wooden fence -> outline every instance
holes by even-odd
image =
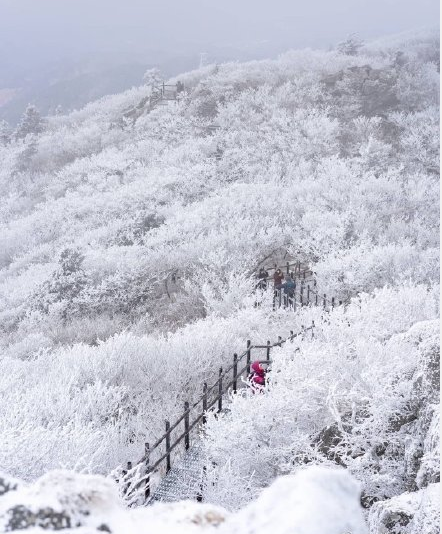
[[[300,331],[295,333],[292,330],[286,339],[279,338],[274,344],[269,341],[264,345],[252,345],[251,340],[247,341],[246,350],[240,354],[234,353],[231,365],[226,369],[220,366],[217,379],[211,386],[204,382],[201,396],[193,403],[185,402],[182,413],[172,424],[166,419],[163,434],[154,444],[145,443],[143,456],[136,462],[127,462],[126,467],[120,469],[118,481],[126,500],[129,504],[138,500],[141,493],[146,502],[150,498],[154,474],[166,475],[171,469],[174,461],[177,457],[177,447],[182,444],[184,454],[190,449],[192,437],[200,427],[205,425],[208,411],[221,412],[227,395],[231,392],[236,393],[243,378],[249,376],[252,359],[252,351],[265,350],[265,358],[253,358],[267,365],[271,363],[271,352],[274,347],[278,347],[300,336],[305,336],[310,332],[313,337],[315,326],[313,322],[308,328],[302,327]],[[281,307],[296,310],[300,307],[312,305],[321,307],[325,310],[330,310],[343,303],[318,292],[314,278],[314,272],[309,269],[301,269],[301,262],[287,263],[283,268],[275,266],[266,269],[268,273],[279,268],[291,276],[295,284],[293,293],[285,293],[283,289],[273,290],[273,309]],[[267,284],[273,280],[273,275],[257,281],[257,289],[268,290]],[[264,289],[261,284],[264,279],[266,284]]]
[[[321,294],[317,291],[316,281],[314,278],[315,273],[310,269],[301,269],[301,261],[291,263],[287,262],[283,268],[276,265],[273,267],[263,268],[268,272],[275,271],[279,268],[285,275],[289,275],[294,282],[294,286],[292,290],[288,291],[283,289],[275,289],[273,293],[273,309],[280,308],[288,308],[297,311],[298,307],[309,305],[321,306],[325,309],[332,309],[337,305],[341,305],[344,301],[335,299],[335,297],[329,298],[325,293]],[[266,290],[273,281],[273,276],[269,276],[264,279],[258,280],[257,285],[258,289]]]
[[[338,305],[343,305],[343,300],[337,300],[333,297],[329,298],[325,293],[320,294],[316,286],[316,281],[308,282],[302,279],[298,281],[294,280],[294,288],[289,292],[287,292],[283,289],[274,290],[273,297],[273,309],[280,308],[285,308],[292,309],[295,313],[299,307],[313,305],[320,306],[325,310],[333,309]]]
[[[170,421],[165,421],[165,433],[153,444],[145,443],[144,456],[134,464],[128,461],[126,468],[122,470],[119,482],[126,500],[130,503],[137,500],[141,492],[145,501],[148,501],[151,494],[151,479],[153,474],[161,469],[164,476],[171,470],[174,457],[172,454],[178,446],[182,443],[184,454],[190,449],[192,437],[192,432],[205,423],[209,411],[220,413],[223,409],[225,397],[232,392],[237,393],[242,377],[249,377],[252,360],[252,351],[265,350],[265,358],[258,360],[263,364],[271,364],[271,350],[275,347],[280,347],[286,343],[300,336],[304,337],[309,334],[313,337],[315,326],[313,322],[308,328],[302,327],[300,331],[295,334],[292,330],[286,339],[279,338],[274,344],[269,341],[264,345],[253,345],[249,339],[246,345],[246,350],[240,354],[234,353],[232,363],[227,369],[219,368],[218,379],[210,386],[204,382],[202,394],[194,403],[185,402],[182,413],[171,425]],[[173,431],[177,431],[177,435],[172,439]]]

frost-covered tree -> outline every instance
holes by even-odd
[[[337,44],[336,48],[338,52],[345,55],[354,56],[358,55],[359,51],[365,43],[358,37],[357,33],[353,33],[348,36],[345,40]]]
[[[37,107],[33,104],[29,104],[26,109],[19,123],[18,124],[14,134],[16,139],[23,139],[27,136],[31,134],[39,134],[43,131],[44,123],[40,113]]]
[[[34,306],[38,309],[48,313],[54,305],[62,305],[62,316],[65,320],[66,316],[73,313],[72,305],[74,300],[80,293],[85,286],[86,282],[86,276],[82,267],[84,256],[79,250],[67,248],[60,255],[58,268],[51,277],[36,294]]]
[[[159,68],[150,68],[144,73],[143,77],[143,81],[146,85],[150,86],[154,86],[158,85],[163,81],[163,77]]]
[[[11,137],[11,129],[9,124],[4,120],[0,120],[0,145],[5,145],[10,141]]]
[[[12,174],[14,175],[20,174],[22,175],[27,172],[31,172],[32,162],[34,157],[37,153],[37,148],[35,139],[31,138],[24,144],[23,148],[17,155],[17,161]]]

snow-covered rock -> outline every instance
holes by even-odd
[[[369,513],[369,522],[371,534],[435,534],[439,531],[440,511],[439,507],[440,503],[440,483],[435,483],[422,490],[416,492],[404,493],[396,497],[383,501],[374,504]]]
[[[21,482],[17,479],[5,474],[1,472],[0,473],[0,497],[8,492],[17,490],[17,489],[21,484]]]
[[[266,534],[270,532],[274,534],[341,534],[345,533],[360,534],[367,532],[360,503],[360,486],[346,471],[315,466],[301,471],[297,474],[279,478],[268,488],[264,490],[260,497],[235,515],[226,524],[225,534]]]
[[[23,530],[29,533],[47,530],[60,530],[82,534],[109,532],[116,534],[194,534],[214,532],[221,534],[266,534],[271,531],[275,534],[341,534],[348,532],[355,534],[363,534],[367,532],[359,502],[360,485],[344,470],[319,467],[310,467],[294,475],[279,478],[268,488],[264,490],[258,499],[236,514],[231,514],[224,509],[216,505],[186,501],[170,504],[159,503],[146,508],[126,509],[119,500],[114,482],[101,476],[81,475],[66,471],[55,471],[48,473],[32,484],[4,494],[0,499],[0,532]]]
[[[84,525],[105,529],[108,516],[119,506],[117,490],[112,482],[100,476],[86,475],[79,475],[66,471],[57,470],[50,472],[43,476],[34,483],[26,486],[19,486],[17,490],[6,493],[0,499],[0,531],[11,531],[39,527],[43,529],[57,530]]]
[[[419,491],[420,497],[419,506],[409,526],[409,534],[434,534],[439,532],[440,522],[440,504],[441,500],[440,483],[433,483],[424,489]]]
[[[416,476],[417,487],[422,488],[426,486],[430,483],[438,482],[440,478],[440,402],[439,404],[429,406],[428,410],[432,415],[431,420],[423,444],[423,455],[421,459],[419,470]]]
[[[412,491],[423,488],[429,484],[440,481],[440,440],[439,436],[440,404],[440,354],[439,321],[425,321],[416,324],[408,331],[405,337],[409,343],[417,347],[419,359],[417,367],[412,378],[412,390],[407,415],[410,421],[406,427],[405,451],[407,490]]]

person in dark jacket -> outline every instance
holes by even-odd
[[[281,287],[283,288],[284,292],[284,306],[292,305],[295,292],[295,290],[296,286],[294,281],[289,274],[287,276],[284,283],[283,283]]]
[[[283,290],[284,288],[284,292],[289,298],[293,297],[295,289],[295,283],[289,274],[287,277],[285,280],[284,284],[282,284]]]
[[[275,272],[273,276],[274,284],[274,288],[277,289],[281,289],[284,278],[284,274],[282,273],[281,269],[278,268]]]
[[[254,391],[262,391],[265,386],[265,378],[266,372],[259,362],[260,361],[254,361],[251,366],[251,371],[252,371],[248,377]]]
[[[266,268],[261,267],[259,271],[258,276],[259,281],[257,285],[258,288],[264,290],[267,288],[267,279],[269,276],[268,272],[264,269]]]

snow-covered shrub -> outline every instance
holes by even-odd
[[[35,170],[14,175],[15,164],[24,146],[18,139],[0,147],[0,316],[7,338],[1,341],[6,350],[20,338],[20,322],[26,321],[37,292],[42,302],[50,301],[53,282],[51,267],[65,249],[78,250],[84,257],[85,284],[78,293],[74,310],[67,310],[56,331],[86,315],[105,336],[137,325],[167,331],[199,318],[211,310],[242,306],[242,290],[234,298],[230,290],[216,292],[216,304],[204,283],[187,296],[184,284],[174,299],[167,297],[163,282],[171,272],[179,271],[185,278],[199,277],[210,268],[210,276],[225,283],[253,267],[273,250],[284,247],[319,265],[327,290],[367,291],[406,276],[413,280],[434,279],[437,267],[438,125],[436,36],[430,33],[404,36],[374,44],[364,44],[357,55],[307,50],[288,52],[276,60],[210,66],[179,77],[186,87],[186,96],[175,105],[151,109],[142,105],[151,90],[145,86],[95,102],[69,115],[48,118],[44,131],[33,133],[36,153],[31,157]],[[133,126],[121,122],[125,112],[141,104],[142,114]],[[79,328],[76,333],[49,338],[53,345],[82,339]],[[207,252],[217,250],[230,261],[214,265]],[[46,279],[23,277],[24,272],[38,269],[47,271]],[[110,314],[108,329],[100,327],[99,315]],[[210,119],[197,111],[210,104]],[[395,60],[399,50],[407,58],[405,62]],[[208,299],[213,302],[204,311],[200,303]],[[148,314],[152,321],[140,322],[140,316]],[[58,321],[53,314],[47,321]],[[83,340],[92,339],[88,331]]]
[[[251,499],[277,475],[297,471],[306,464],[317,463],[343,465],[362,482],[364,505],[368,507],[374,502],[422,487],[423,472],[427,478],[426,484],[437,481],[439,472],[435,466],[438,453],[434,430],[433,407],[439,406],[439,347],[436,292],[428,292],[425,286],[405,286],[393,289],[386,289],[355,299],[346,309],[339,308],[329,315],[320,316],[320,310],[314,309],[302,312],[311,316],[315,313],[315,337],[288,344],[272,355],[272,367],[265,393],[260,395],[244,392],[233,397],[228,413],[210,421],[207,429],[209,458],[216,464],[208,473],[207,500],[235,509]],[[226,470],[230,473],[226,485]]]
[[[7,400],[1,404],[0,429],[1,434],[0,453],[2,469],[27,480],[40,476],[53,466],[75,469],[82,471],[108,473],[116,466],[141,457],[145,441],[154,442],[164,431],[164,419],[172,420],[182,413],[184,402],[193,400],[202,393],[202,383],[216,381],[219,365],[231,365],[234,353],[245,349],[247,337],[264,344],[267,340],[300,328],[301,323],[293,314],[279,313],[268,315],[268,307],[253,308],[253,303],[250,308],[224,318],[211,316],[168,335],[136,335],[130,332],[122,333],[91,345],[77,344],[57,349],[41,348],[30,359],[23,354],[24,344],[16,344],[14,357],[4,357],[3,363],[8,372],[1,375],[0,390]],[[28,337],[26,343],[39,342]]]

